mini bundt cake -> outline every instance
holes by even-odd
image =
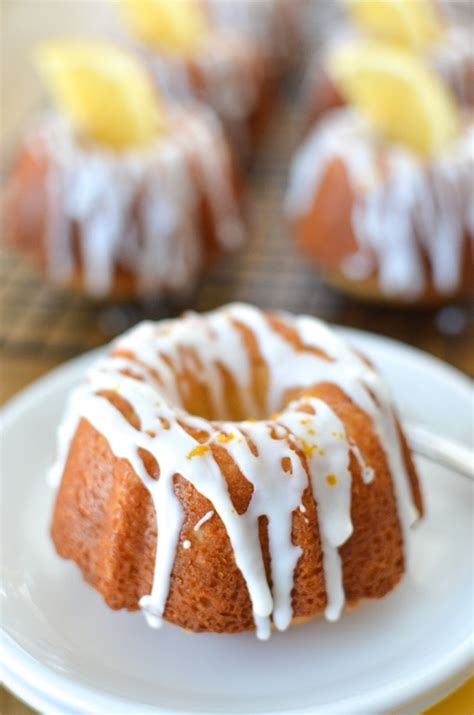
[[[329,280],[338,287],[361,298],[400,305],[439,304],[472,295],[474,272],[473,248],[474,218],[472,207],[472,180],[474,164],[473,114],[460,106],[447,86],[416,54],[381,42],[344,43],[331,57],[331,71],[348,106],[334,109],[316,124],[297,152],[290,170],[287,211],[297,242]]]
[[[34,123],[21,145],[11,170],[4,197],[6,240],[11,246],[31,256],[53,282],[76,288],[96,298],[126,298],[187,292],[213,256],[242,244],[245,234],[241,212],[239,183],[232,154],[217,117],[205,107],[196,106],[160,108],[162,125],[142,142],[128,142],[130,123],[124,112],[118,117],[113,101],[122,91],[131,112],[140,113],[144,92],[126,85],[127,70],[117,77],[117,86],[108,89],[112,98],[107,108],[101,96],[91,97],[102,71],[106,74],[110,68],[132,67],[146,88],[148,79],[136,61],[113,47],[72,43],[64,49],[53,49],[53,54],[64,54],[66,67],[58,82],[69,81],[68,92],[76,91],[81,101],[70,116],[65,112],[50,112]],[[76,117],[83,106],[88,108],[100,136],[93,136]],[[121,118],[128,139],[124,145],[118,129]],[[144,113],[134,118],[141,131],[146,122]],[[81,78],[87,89],[82,93]],[[100,110],[92,103],[96,98]],[[87,67],[75,68],[81,62]]]
[[[350,108],[340,108],[329,113],[316,126],[298,151],[292,165],[287,200],[287,209],[298,244],[330,280],[344,290],[366,299],[404,304],[438,303],[471,295],[474,278],[472,183],[474,160],[474,124],[467,118],[459,137],[438,156],[426,159],[400,145],[384,141],[360,113]]]
[[[474,53],[472,13],[470,22],[455,22],[435,5],[431,0],[419,0],[415,3],[410,0],[397,0],[402,10],[408,4],[408,11],[418,4],[419,8],[425,8],[434,27],[429,37],[416,44],[417,38],[412,37],[412,50],[419,54],[430,68],[441,76],[460,104],[470,107],[474,104]],[[348,23],[333,34],[322,50],[315,53],[307,71],[304,89],[308,126],[328,111],[345,104],[345,98],[338,88],[336,80],[331,71],[331,55],[344,45],[362,36],[353,25]],[[357,9],[365,0],[344,0],[347,6]],[[371,4],[375,15],[377,2],[381,5],[388,4],[393,8],[396,3],[377,0]],[[362,25],[358,30],[377,36],[376,29]],[[394,36],[391,41],[402,42],[402,38]],[[362,10],[369,8],[369,3],[365,2]]]
[[[474,44],[472,40],[473,30],[469,28],[454,25],[447,27],[441,38],[426,54],[425,60],[444,80],[461,104],[471,108],[474,103]],[[354,39],[354,33],[341,33],[340,38],[333,41],[327,48],[322,57],[320,52],[314,55],[305,78],[304,87],[306,120],[309,127],[331,109],[345,105],[345,100],[331,74],[328,61],[332,53],[345,43]]]
[[[252,33],[242,31],[238,22],[232,27],[215,23],[205,3],[194,0],[122,0],[120,7],[131,36],[129,46],[145,64],[160,93],[165,95],[169,101],[201,101],[210,106],[219,116],[239,155],[247,156],[259,135],[269,111],[274,93],[274,81],[270,56]]]
[[[422,513],[422,502],[416,473],[387,388],[377,371],[336,333],[316,318],[264,312],[247,305],[233,304],[203,316],[189,313],[180,319],[142,323],[114,342],[71,396],[59,434],[58,460],[51,475],[58,487],[51,532],[59,556],[76,561],[86,581],[100,592],[111,609],[142,609],[150,625],[158,627],[163,619],[189,630],[233,633],[255,629],[259,638],[268,638],[272,624],[279,630],[323,614],[331,621],[362,599],[383,597],[397,585],[406,568],[409,528]]]

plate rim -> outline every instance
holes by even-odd
[[[124,698],[118,698],[107,691],[74,682],[52,670],[25,650],[5,632],[2,625],[0,630],[2,637],[0,649],[0,660],[3,682],[9,689],[34,707],[46,712],[62,712],[57,707],[65,707],[79,711],[86,706],[90,712],[104,712],[103,707],[113,705],[116,712],[130,712],[140,706],[140,712],[164,713],[168,712],[185,713],[182,709],[165,708]],[[324,708],[324,713],[340,712],[346,701],[357,712],[397,710],[426,698],[435,701],[437,692],[443,691],[443,697],[466,681],[473,671],[474,661],[474,634],[472,633],[452,651],[414,676],[397,683],[381,687],[367,695],[355,696]],[[18,392],[0,408],[0,432],[46,390],[53,389],[73,372],[79,372],[81,364],[85,366],[106,349],[106,345],[81,354],[51,369]],[[466,374],[437,357],[395,339],[350,327],[334,326],[344,337],[403,352],[407,358],[428,363],[430,368],[442,371],[444,377],[461,389],[471,391],[474,383]],[[311,705],[281,710],[281,715],[295,715],[299,713],[315,713]],[[207,711],[195,710],[202,714]]]
[[[56,673],[28,653],[7,634],[2,633],[2,644],[0,655],[2,663],[2,679],[6,687],[42,712],[65,712],[61,708],[66,707],[68,712],[106,713],[112,705],[114,713],[129,713],[134,712],[147,713],[187,713],[181,708],[156,706],[124,698],[118,698],[105,690],[80,684]],[[369,695],[365,694],[340,701],[334,705],[330,704],[316,711],[312,705],[280,710],[259,710],[257,715],[317,715],[318,711],[326,715],[343,713],[344,704],[350,705],[353,714],[383,713],[397,711],[404,707],[417,704],[424,709],[426,701],[436,702],[438,693],[443,698],[466,682],[473,673],[473,655],[474,637],[471,635],[453,651],[438,661],[435,665],[431,664],[402,684],[395,682],[388,687],[383,685]],[[217,711],[194,709],[195,715],[217,715]],[[6,667],[4,660],[6,654],[17,668]],[[225,709],[228,714],[244,715],[245,711]]]

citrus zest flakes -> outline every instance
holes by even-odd
[[[199,444],[188,453],[187,458],[188,459],[190,460],[194,458],[194,457],[198,457],[202,456],[207,453],[210,449],[209,445],[203,444]]]

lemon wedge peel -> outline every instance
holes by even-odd
[[[189,57],[193,55],[202,44],[209,30],[209,24],[202,8],[195,0],[120,0],[119,5],[123,19],[129,30],[135,37],[148,46],[180,56]]]
[[[429,48],[441,37],[443,30],[443,25],[438,11],[433,0],[345,0],[345,4],[351,19],[358,28],[375,39],[396,44],[406,48],[421,52]]]
[[[328,58],[329,72],[339,90],[348,103],[353,105],[372,122],[376,129],[389,140],[409,147],[416,152],[425,155],[439,154],[457,136],[461,121],[456,103],[447,87],[421,60],[411,53],[396,47],[375,43],[355,42],[335,49]]]
[[[119,150],[145,146],[158,137],[166,129],[166,113],[149,76],[138,60],[112,44],[91,40],[66,40],[45,43],[37,49],[35,60],[41,76],[58,107],[66,114],[76,131],[100,145]]]

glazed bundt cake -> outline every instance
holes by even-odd
[[[371,42],[357,42],[344,45],[332,57],[332,72],[349,105],[329,112],[314,127],[295,155],[290,171],[287,199],[287,212],[297,242],[329,281],[345,291],[365,299],[398,305],[438,304],[471,296],[474,276],[472,189],[474,153],[472,112],[462,108],[441,78],[413,53],[390,45]]]
[[[462,20],[453,13],[447,12],[448,6],[455,9],[453,0],[447,0],[445,7],[430,0],[380,0],[370,3],[365,0],[343,0],[348,15],[334,32],[329,33],[323,49],[313,54],[305,82],[305,93],[309,126],[329,110],[346,103],[346,99],[339,89],[337,81],[331,70],[331,55],[346,44],[368,37],[408,48],[422,58],[430,69],[440,75],[459,103],[465,106],[472,106],[474,102],[474,63],[473,20],[472,8]],[[465,11],[471,6],[465,3]]]
[[[468,27],[450,26],[443,34],[439,42],[426,52],[425,62],[442,77],[461,105],[471,107],[474,103],[474,45],[472,41],[472,34],[473,30]],[[308,127],[312,125],[314,121],[324,116],[327,111],[346,104],[345,99],[339,90],[329,67],[329,58],[334,51],[355,37],[355,33],[344,32],[327,47],[325,55],[322,59],[319,53],[314,55],[309,67],[305,80],[305,98]]]
[[[474,125],[468,117],[458,137],[439,156],[424,158],[403,146],[384,141],[360,113],[348,108],[334,110],[318,123],[296,155],[291,170],[287,203],[287,209],[299,246],[334,284],[365,299],[404,304],[429,304],[472,295],[474,276],[472,189],[474,158]]]
[[[240,198],[241,184],[234,158],[218,118],[204,106],[159,103],[145,70],[130,56],[108,43],[72,41],[45,46],[44,73],[60,108],[35,119],[21,143],[10,171],[3,196],[6,243],[30,257],[53,283],[75,288],[95,298],[125,299],[187,293],[215,256],[242,245],[246,234]],[[105,90],[112,96],[108,104],[102,101]]]
[[[343,609],[363,599],[382,597],[394,588],[405,571],[408,530],[423,510],[416,473],[387,389],[377,371],[330,328],[316,318],[264,312],[248,305],[233,304],[205,315],[190,313],[180,319],[142,323],[114,342],[88,373],[86,381],[73,392],[59,434],[59,454],[52,476],[58,487],[51,532],[58,554],[77,563],[86,581],[101,593],[110,608],[142,609],[150,625],[158,627],[164,619],[189,630],[232,633],[256,629],[259,638],[268,638],[272,624],[279,630],[323,614],[335,621]]]
[[[13,248],[29,256],[53,283],[72,287],[96,298],[129,298],[133,296],[153,296],[187,291],[213,257],[242,244],[245,234],[232,157],[222,131],[215,119],[206,110],[196,108],[171,112],[169,130],[145,149],[119,153],[78,141],[68,122],[62,117],[50,114],[41,118],[26,136],[14,161],[4,195],[5,240]]]
[[[270,108],[275,89],[271,58],[264,44],[251,33],[244,31],[240,22],[218,24],[206,3],[193,0],[148,0],[141,2],[134,0],[123,0],[119,3],[126,28],[130,34],[129,47],[143,61],[159,92],[170,101],[188,102],[198,100],[212,108],[220,118],[239,155],[248,155],[260,133]]]

